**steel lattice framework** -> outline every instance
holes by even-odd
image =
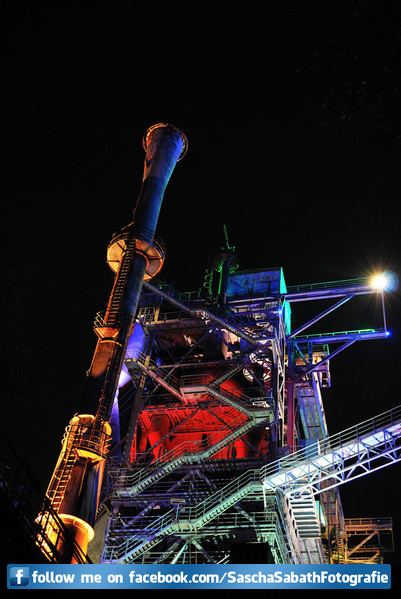
[[[281,489],[286,496],[295,497],[306,492],[315,495],[397,462],[401,459],[401,405],[387,412],[364,422],[345,431],[311,445],[305,450],[301,450],[292,454],[290,458],[283,458],[274,463],[264,467],[261,475],[266,489]]]
[[[125,455],[110,468],[111,486],[102,515],[107,524],[100,560],[104,562],[131,563],[228,562],[235,544],[268,549],[269,560],[276,563],[325,563],[333,559],[344,562],[347,558],[347,531],[338,489],[343,484],[400,460],[401,408],[396,408],[335,435],[328,436],[321,390],[330,385],[330,359],[357,341],[388,337],[386,328],[305,335],[305,330],[357,296],[374,292],[365,279],[292,288],[267,287],[261,292],[235,297],[225,306],[191,293],[180,293],[164,283],[147,282],[137,320],[142,332],[142,346],[128,349],[125,362],[135,388],[135,397],[125,447]],[[293,332],[288,327],[290,303],[334,298],[337,302]],[[208,355],[205,346],[212,341],[224,347],[224,359]],[[257,431],[268,439],[256,446],[253,439]],[[152,420],[157,418],[158,428],[152,430]],[[293,418],[294,403],[299,417]],[[276,271],[276,280],[283,274]]]

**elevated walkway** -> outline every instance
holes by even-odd
[[[239,392],[233,393],[219,385],[231,377],[253,359],[260,352],[253,352],[232,365],[219,379],[213,379],[209,376],[197,375],[184,376],[180,380],[170,374],[161,373],[157,365],[143,354],[136,352],[135,357],[131,357],[128,351],[125,360],[129,373],[138,368],[143,371],[157,383],[163,387],[176,398],[185,403],[189,396],[199,394],[209,394],[240,411],[250,418],[257,419],[273,419],[273,402],[271,398],[265,398],[261,397],[253,398]]]
[[[211,322],[232,333],[245,341],[252,346],[256,346],[266,343],[266,338],[262,327],[256,335],[249,327],[251,320],[240,312],[236,313],[228,309],[220,308],[214,304],[204,299],[194,299],[187,293],[181,293],[170,286],[153,279],[152,283],[144,281],[143,285],[146,289],[167,300],[174,306],[185,312],[195,318],[201,319],[207,323]],[[260,325],[264,324],[261,318],[258,323]],[[265,324],[268,324],[268,319],[265,317]],[[266,310],[266,315],[269,311],[270,310]]]
[[[275,490],[280,489],[286,496],[295,496],[300,495],[307,490],[314,495],[338,486],[353,479],[385,466],[390,465],[401,460],[401,405],[391,410],[361,423],[342,432],[322,440],[318,440],[309,446],[262,468],[261,475],[266,490]]]

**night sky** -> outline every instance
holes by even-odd
[[[114,277],[106,264],[106,248],[113,234],[129,222],[139,192],[143,168],[142,136],[149,126],[159,122],[173,123],[188,136],[189,152],[176,167],[165,195],[158,230],[168,249],[161,277],[183,291],[199,288],[225,224],[242,269],[282,266],[288,285],[359,277],[387,268],[401,275],[400,215],[401,149],[401,5],[397,1],[211,2],[111,2],[19,3],[2,15],[1,56],[3,158],[1,162],[2,232],[1,341],[3,433],[28,463],[43,487],[47,486],[57,458],[64,429],[78,409],[96,341],[92,328],[94,313],[105,308]],[[399,404],[399,365],[401,341],[400,291],[387,298],[387,317],[390,339],[357,343],[331,361],[332,387],[323,394],[331,435]],[[385,557],[387,562],[401,564],[400,463],[341,487],[345,517],[393,517],[398,551]]]

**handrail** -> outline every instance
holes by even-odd
[[[345,527],[348,529],[360,528],[367,529],[365,528],[380,529],[392,529],[393,521],[392,517],[372,518],[368,518],[354,518],[344,519]]]
[[[224,396],[229,400],[234,401],[246,409],[252,408],[257,402],[269,401],[271,405],[273,401],[273,394],[271,392],[262,396],[251,397],[236,389],[235,391],[231,389],[219,386],[218,379],[214,379],[210,374],[197,374],[193,375],[185,375],[181,377],[181,388],[196,386],[200,386],[204,387],[206,391],[212,394],[216,392]],[[261,388],[255,387],[256,390]]]
[[[315,333],[304,335],[294,336],[291,340],[296,341],[310,338],[331,337],[349,335],[354,335],[368,333],[372,333],[381,332],[385,329],[381,328],[377,329],[370,328],[365,329],[361,329],[340,331],[333,332],[319,333]]]
[[[176,527],[187,525],[192,528],[199,526],[205,521],[211,520],[216,509],[223,511],[228,508],[224,504],[228,502],[231,504],[236,503],[239,495],[245,495],[255,485],[262,490],[259,478],[259,470],[249,470],[224,487],[213,494],[195,507],[191,507],[185,510],[185,519],[181,518],[177,521],[177,513],[175,508],[167,512],[154,521],[151,528],[147,528],[148,537],[145,541],[134,536],[123,541],[120,545],[106,548],[105,556],[112,561],[116,561],[139,549],[144,545],[157,539],[162,537]]]
[[[251,344],[258,345],[263,335],[260,331],[257,335],[246,327],[238,326],[237,321],[241,313],[234,313],[229,307],[219,307],[204,298],[196,300],[191,299],[188,293],[180,292],[171,286],[158,280],[153,278],[151,283],[144,281],[144,287],[171,300],[192,314],[199,316],[205,320],[210,319],[220,324],[229,330],[231,329],[235,334]]]
[[[206,393],[215,394],[216,392],[225,397],[227,401],[236,402],[239,410],[241,407],[247,411],[255,406],[255,402],[268,401],[272,404],[273,398],[271,393],[269,397],[265,396],[252,398],[241,392],[219,387],[219,379],[215,379],[209,375],[204,374],[190,375],[183,375],[180,379],[169,373],[164,376],[157,375],[158,366],[155,362],[147,357],[144,352],[137,350],[131,351],[127,351],[125,358],[127,360],[131,360],[138,363],[140,367],[149,369],[149,371],[154,372],[154,378],[162,385],[168,385],[178,396],[182,397],[183,389],[187,386],[202,385]],[[145,360],[148,360],[148,366],[145,368]],[[237,364],[242,366],[239,359]]]
[[[261,468],[261,480],[266,479],[270,476],[286,470],[291,470],[295,465],[315,458],[319,455],[323,455],[328,452],[333,453],[339,452],[347,447],[350,443],[363,438],[373,433],[381,431],[390,425],[397,425],[401,426],[401,404],[392,409],[369,419],[324,439],[319,440],[307,447],[299,450],[288,456],[283,457]]]
[[[133,537],[116,546],[105,550],[110,553],[108,557],[113,561],[117,560],[140,548],[153,540],[155,542],[170,531],[176,526],[187,524],[188,528],[196,528],[216,516],[218,510],[222,512],[253,489],[261,487],[264,481],[269,475],[292,468],[296,463],[304,462],[311,458],[316,456],[316,450],[322,442],[328,448],[337,450],[354,440],[383,429],[390,424],[401,426],[401,405],[343,431],[315,444],[310,448],[297,452],[289,457],[284,457],[259,469],[248,470],[225,486],[214,493],[196,506],[185,509],[185,520],[182,513],[178,521],[175,508],[169,511],[153,522],[153,526],[147,541]]]
[[[216,445],[216,452],[220,451],[222,447],[217,447],[221,441],[221,430],[217,430],[209,436],[209,444],[207,448],[202,448],[202,441],[191,441],[185,440],[171,450],[163,454],[160,458],[149,463],[139,471],[130,475],[130,467],[122,468],[110,473],[111,477],[116,480],[121,487],[136,487],[153,475],[155,469],[169,469],[174,468],[175,462],[181,462],[187,458],[191,458],[195,461],[199,461],[203,459],[205,455],[213,451],[213,449]],[[230,430],[227,436],[227,444],[231,443],[231,435],[239,431],[248,421],[241,416],[238,416],[226,425]],[[160,441],[145,452],[142,456],[151,455],[153,451],[163,441]]]
[[[341,287],[345,287],[357,285],[368,285],[368,279],[363,277],[359,277],[361,278],[347,279],[334,281],[311,283],[301,284],[297,285],[287,286],[287,293],[291,293],[301,291],[311,291],[321,289],[325,289]]]

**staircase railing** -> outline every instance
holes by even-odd
[[[249,470],[223,487],[195,506],[186,508],[177,519],[177,511],[173,509],[154,521],[147,539],[132,537],[117,545],[105,547],[103,561],[115,561],[123,563],[129,563],[139,555],[148,550],[168,535],[180,531],[194,532],[208,522],[252,492],[263,495],[263,486],[266,493],[280,490],[285,490],[286,480],[286,474],[291,473],[290,478],[294,481],[297,477],[304,477],[308,467],[318,454],[317,450],[325,448],[326,452],[335,452],[339,456],[342,449],[348,450],[351,444],[356,440],[362,441],[370,438],[379,445],[385,442],[386,431],[392,432],[399,437],[401,433],[401,405],[393,409],[370,419],[333,436],[318,442],[311,447],[280,459],[259,469]],[[269,488],[266,484],[269,480],[271,484]],[[327,490],[326,486],[321,490]]]
[[[238,326],[238,321],[241,317],[241,313],[235,313],[226,308],[221,308],[209,302],[205,299],[201,299],[193,300],[188,294],[180,292],[165,283],[153,279],[152,284],[148,282],[143,283],[144,287],[152,291],[168,300],[174,305],[188,312],[194,316],[199,317],[206,321],[212,321],[220,325],[252,345],[257,345],[261,342],[266,342],[266,338],[263,331],[260,330],[256,333],[249,327]]]
[[[145,539],[133,536],[114,546],[105,546],[101,562],[131,563],[134,558],[148,550],[174,531],[195,531],[239,501],[251,492],[256,490],[261,496],[263,492],[259,477],[259,470],[249,470],[196,506],[187,509],[184,516],[182,511],[178,520],[176,510],[172,509],[154,521],[151,527],[147,528],[147,538]]]
[[[3,439],[0,454],[0,484],[2,488],[2,493],[10,503],[10,510],[14,511],[24,530],[28,540],[32,543],[32,548],[37,548],[48,562],[55,563],[63,563],[58,549],[59,541],[66,545],[71,547],[74,560],[79,564],[91,563],[89,557],[83,553],[80,547],[74,540],[52,506],[25,460],[18,456],[10,444]]]
[[[228,423],[230,430],[222,440],[220,430],[210,435],[208,440],[209,446],[202,449],[202,443],[195,441],[184,441],[168,452],[164,453],[161,459],[155,460],[137,472],[131,474],[129,468],[120,469],[110,473],[114,481],[114,493],[117,497],[128,496],[133,496],[141,492],[150,485],[156,482],[180,466],[186,464],[198,463],[211,457],[223,449],[253,427],[254,423],[250,421],[244,421],[243,417],[239,417]],[[155,446],[152,446],[143,456],[150,455]]]

